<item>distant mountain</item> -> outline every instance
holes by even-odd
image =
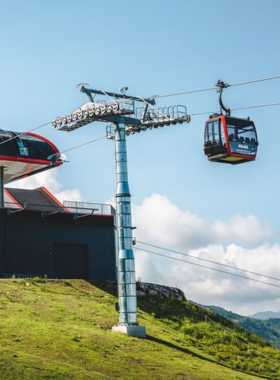
[[[248,316],[251,318],[266,320],[272,318],[280,318],[280,310],[279,312],[275,312],[267,311],[265,312],[259,312],[255,314]]]
[[[222,308],[222,307],[199,305],[205,308],[216,314],[220,315],[226,318],[236,324],[257,335],[261,337],[270,343],[276,348],[280,349],[280,318],[276,318],[262,319],[254,317],[246,317],[233,313]],[[268,312],[275,316],[275,314],[279,315],[280,313],[276,313]],[[263,313],[258,313],[254,315],[262,314]]]

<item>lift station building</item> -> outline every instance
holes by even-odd
[[[7,144],[0,145],[1,202],[0,211],[0,278],[19,277],[40,277],[68,279],[105,280],[116,281],[115,209],[110,205],[70,202],[61,203],[44,187],[32,190],[4,187],[6,183],[61,165],[63,160],[57,148],[47,140],[40,136],[29,134],[17,134],[13,132],[0,131],[0,143],[8,139]]]

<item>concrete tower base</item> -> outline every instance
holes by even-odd
[[[112,331],[122,333],[132,337],[146,338],[146,327],[144,326],[139,326],[133,325],[129,326],[117,325],[119,326],[114,326],[112,327]]]

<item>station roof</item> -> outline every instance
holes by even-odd
[[[59,212],[64,213],[69,212],[48,190],[44,186],[33,190],[14,188],[5,188],[5,208],[15,208],[29,210],[34,210],[44,212]]]
[[[90,204],[75,202],[68,201],[66,207],[52,194],[44,187],[41,187],[33,190],[29,189],[9,188],[4,188],[4,207],[0,208],[0,219],[7,218],[21,220],[27,222],[31,220],[38,220],[38,223],[44,222],[65,223],[63,222],[74,223],[80,225],[94,225],[115,226],[114,208],[110,205]],[[90,208],[86,207],[90,205]]]

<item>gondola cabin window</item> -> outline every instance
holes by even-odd
[[[228,137],[229,142],[232,153],[250,155],[256,155],[257,147],[257,139],[255,127],[250,122],[248,125],[244,125],[240,127],[237,127],[228,123],[227,125]]]

